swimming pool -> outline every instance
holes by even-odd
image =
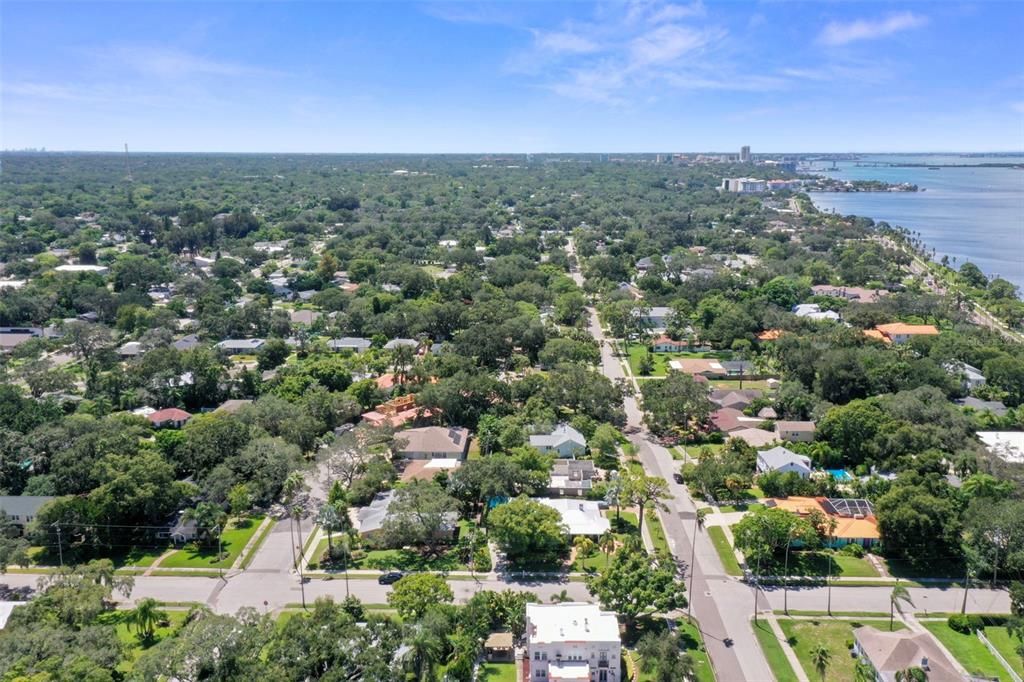
[[[845,482],[852,481],[854,477],[848,471],[841,469],[829,469],[825,471],[835,479],[840,482]]]

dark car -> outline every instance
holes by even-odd
[[[678,472],[674,472],[673,474],[673,478],[677,484],[683,484],[684,482],[683,476]]]
[[[378,583],[384,585],[392,584],[398,581],[404,577],[404,574],[400,571],[391,571],[381,575],[378,579]]]

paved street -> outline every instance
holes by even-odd
[[[148,597],[165,602],[195,602],[208,604],[217,612],[230,614],[245,606],[273,611],[302,601],[302,590],[296,574],[273,571],[259,571],[251,568],[228,579],[192,577],[136,577],[133,591],[127,600],[115,592],[115,598],[127,605]],[[477,592],[487,590],[499,591],[507,589],[535,592],[542,601],[547,602],[565,590],[570,600],[589,601],[591,596],[582,582],[539,582],[515,579],[475,581],[471,579],[449,581],[457,602],[464,602]],[[348,592],[368,604],[385,604],[392,586],[379,585],[376,579],[350,579],[348,583]],[[321,596],[332,596],[336,601],[346,597],[346,581],[340,576],[332,580],[310,579],[305,586],[307,604]],[[11,586],[36,586],[39,576],[27,574],[8,574],[0,577],[0,581]]]

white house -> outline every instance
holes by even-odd
[[[815,439],[816,427],[815,422],[811,421],[792,421],[785,420],[776,422],[776,432],[780,440],[791,442],[811,442]]]
[[[775,471],[783,473],[792,472],[796,473],[802,478],[807,478],[811,472],[811,462],[810,458],[793,452],[785,447],[778,446],[767,450],[758,451],[757,456],[756,468],[758,473],[767,473]]]
[[[808,304],[799,304],[793,307],[792,311],[796,316],[816,320],[823,320],[840,321],[840,315],[834,311],[822,311],[819,305],[814,303]]]
[[[536,501],[558,511],[561,516],[563,525],[568,529],[569,536],[599,536],[610,530],[610,521],[601,514],[599,503],[595,501],[566,498],[537,498]]]
[[[0,512],[4,513],[12,524],[22,531],[35,517],[43,506],[56,498],[52,496],[35,496],[23,495],[21,496],[0,496]]]
[[[986,384],[986,378],[980,370],[964,362],[956,361],[944,365],[945,370],[952,375],[957,376],[961,379],[963,388],[969,392]]]
[[[529,445],[544,453],[554,453],[561,458],[573,458],[584,453],[586,449],[586,439],[582,434],[570,425],[563,423],[546,433],[537,433],[529,436]]]
[[[550,681],[555,682],[618,682],[621,678],[621,642],[616,614],[601,611],[596,604],[576,603],[546,604],[531,603],[526,605],[526,636],[527,640],[524,682]]]

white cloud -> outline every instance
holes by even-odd
[[[171,48],[122,45],[95,50],[94,54],[109,65],[124,67],[144,75],[158,78],[179,79],[201,76],[216,76],[231,77],[276,75],[275,71],[234,62],[219,60]]]
[[[659,23],[665,21],[675,21],[686,18],[693,17],[701,17],[705,15],[706,10],[702,2],[697,1],[687,5],[669,4],[655,10],[648,19],[652,23]]]
[[[3,82],[2,91],[6,94],[29,98],[64,100],[78,100],[82,97],[71,88],[63,85],[31,82],[17,82],[13,83]]]
[[[684,26],[673,24],[665,24],[633,40],[630,45],[630,56],[633,67],[662,64],[674,61],[685,54],[702,47],[708,43],[709,37],[707,32],[695,30]]]
[[[875,20],[860,19],[850,22],[842,22],[834,21],[827,24],[818,38],[819,43],[830,46],[841,46],[855,41],[876,39],[888,36],[896,33],[920,27],[927,23],[928,18],[908,11],[890,15],[886,18]]]
[[[600,50],[600,45],[590,38],[571,31],[563,31],[547,32],[535,31],[535,46],[543,51],[562,54],[586,54],[595,52]]]
[[[1017,101],[1010,104],[1011,109],[1017,113],[1024,114],[1024,101]]]

